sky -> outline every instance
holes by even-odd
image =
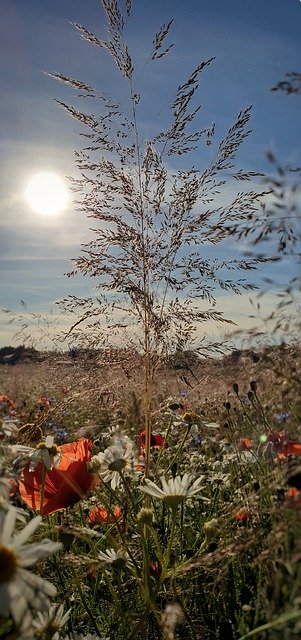
[[[72,91],[47,76],[44,72],[56,72],[91,84],[122,101],[124,88],[117,70],[105,51],[82,40],[71,23],[80,23],[101,38],[106,37],[106,23],[100,0],[1,0],[0,45],[1,101],[0,99],[0,346],[20,343],[14,336],[15,326],[7,323],[10,317],[1,310],[11,309],[16,317],[33,318],[32,314],[43,314],[55,333],[57,324],[68,326],[68,318],[61,319],[55,302],[70,294],[89,295],[94,283],[85,278],[68,279],[64,274],[71,269],[71,259],[80,254],[80,245],[91,237],[89,221],[76,212],[71,197],[64,212],[49,217],[35,213],[25,200],[24,194],[30,177],[41,171],[51,171],[61,176],[76,175],[73,150],[80,147],[80,127],[54,102],[55,98],[72,104]],[[202,75],[199,92],[203,123],[216,123],[217,138],[221,139],[242,108],[252,103],[251,134],[240,149],[237,157],[238,167],[261,171],[272,171],[266,159],[266,151],[272,151],[282,162],[297,166],[301,163],[300,96],[271,92],[271,87],[284,78],[286,72],[301,71],[301,0],[159,0],[133,0],[133,11],[126,30],[127,40],[134,59],[138,60],[136,86],[144,98],[140,123],[145,137],[153,135],[160,119],[163,126],[168,122],[168,103],[174,92],[199,62],[215,56],[214,64]],[[171,19],[175,20],[167,43],[175,43],[171,53],[147,71],[144,66],[155,32]],[[253,312],[246,298],[221,296],[219,302],[221,309],[241,325],[250,326],[248,315]],[[273,275],[283,286],[294,273],[291,265],[284,265]],[[274,307],[273,291],[266,298],[267,311]],[[196,156],[196,160],[202,167],[210,158],[210,148],[207,157]],[[257,284],[269,272],[256,275]]]

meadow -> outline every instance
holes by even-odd
[[[68,277],[82,275],[95,285],[81,289],[83,297],[70,294],[58,303],[65,320],[62,353],[37,353],[0,366],[0,637],[9,640],[247,640],[291,640],[301,635],[301,481],[300,384],[301,380],[299,275],[287,266],[300,259],[299,167],[285,166],[270,152],[266,155],[273,175],[239,165],[235,156],[250,133],[251,106],[244,106],[222,132],[208,116],[207,124],[197,100],[199,84],[215,58],[197,60],[185,80],[177,77],[173,96],[158,95],[163,109],[156,104],[150,137],[146,139],[143,84],[146,74],[157,78],[157,64],[173,50],[170,38],[173,19],[161,25],[154,35],[147,60],[135,60],[126,39],[128,22],[132,17],[132,1],[101,0],[107,29],[104,40],[79,23],[72,23],[81,39],[91,44],[118,75],[122,98],[112,98],[100,88],[60,73],[47,73],[72,91],[72,106],[63,98],[56,101],[80,127],[80,147],[75,152],[75,173],[69,180],[75,210],[86,216],[92,239],[82,245]],[[208,344],[203,325],[234,324],[217,305],[220,295],[238,296],[258,289],[250,274],[268,263],[270,277],[264,280],[275,297],[275,308],[263,322],[264,328],[248,336],[255,347],[223,353],[225,345]],[[45,338],[43,322],[23,304],[26,312],[19,317],[19,341],[30,328],[30,318]],[[261,319],[259,299],[263,292],[263,285],[254,310]],[[290,92],[281,84],[273,90]],[[9,323],[16,320],[6,311]]]
[[[166,364],[155,374],[150,479],[144,479],[145,447],[144,417],[141,402],[141,372],[136,354],[123,353],[68,356],[42,354],[38,362],[20,362],[14,365],[1,365],[1,528],[1,638],[151,638],[238,639],[256,637],[265,640],[299,637],[301,627],[300,590],[300,529],[301,487],[299,459],[300,451],[300,349],[296,346],[283,346],[238,352],[223,357],[191,361],[191,355]],[[18,535],[40,513],[43,519],[26,546],[25,562],[16,569],[10,553],[19,554]],[[15,598],[26,584],[23,617],[19,618]],[[30,547],[35,563],[26,570]],[[14,511],[18,518],[7,524]],[[13,538],[8,545],[8,530]]]

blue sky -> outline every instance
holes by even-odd
[[[70,259],[78,255],[80,244],[90,237],[88,221],[76,214],[71,203],[64,212],[51,218],[34,213],[24,199],[24,191],[29,178],[38,171],[52,171],[64,175],[74,174],[73,149],[79,146],[78,125],[65,114],[54,101],[54,97],[72,104],[72,91],[48,78],[42,71],[52,71],[83,80],[112,95],[123,100],[123,85],[113,63],[104,51],[81,40],[70,22],[81,23],[101,38],[105,37],[105,22],[100,0],[1,0],[0,44],[1,95],[0,106],[0,162],[0,308],[20,310],[20,299],[25,300],[29,310],[47,315],[55,302],[70,293],[81,295],[90,291],[93,283],[83,278],[69,280],[62,274],[70,269]],[[168,122],[168,102],[176,88],[199,62],[215,56],[215,61],[201,77],[199,99],[202,106],[200,125],[216,122],[217,141],[223,136],[241,108],[254,104],[251,126],[253,132],[240,149],[237,159],[238,167],[261,171],[270,170],[264,153],[271,149],[282,161],[300,166],[300,97],[270,92],[271,87],[289,71],[301,71],[301,0],[154,0],[133,0],[133,9],[127,32],[130,49],[138,60],[136,88],[145,97],[141,114],[141,125],[145,136],[152,135],[158,125],[158,113],[161,127]],[[143,66],[157,28],[173,18],[174,23],[168,42],[176,43],[170,54],[147,71]],[[245,301],[227,298],[220,301],[228,314],[243,323],[248,314]],[[0,346],[11,343],[13,328],[6,325],[6,316],[1,313]],[[291,275],[291,267],[287,266],[279,272],[279,284]],[[206,157],[195,156],[201,167],[211,158],[209,149]],[[270,295],[268,305],[273,303]]]

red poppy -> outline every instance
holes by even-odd
[[[238,510],[233,513],[234,519],[238,522],[245,522],[249,520],[249,514],[247,510],[248,509],[243,508]]]
[[[91,524],[114,524],[117,520],[121,518],[122,514],[122,510],[120,507],[116,506],[113,511],[114,517],[109,513],[105,507],[101,506],[102,507],[95,507],[90,511],[89,515],[89,519]]]
[[[150,446],[157,449],[164,448],[168,447],[165,439],[162,435],[158,434],[158,435],[151,434],[151,437]],[[147,432],[143,431],[140,434],[140,445],[141,449],[145,449],[146,443],[146,433]]]
[[[46,515],[66,508],[72,506],[83,498],[92,487],[96,485],[95,476],[88,472],[87,463],[91,458],[91,449],[93,444],[89,439],[82,438],[75,442],[63,444],[60,448],[60,460],[57,466],[52,469],[47,471],[45,480],[42,515]],[[29,463],[25,466],[21,474],[19,485],[20,496],[29,507],[35,510],[40,510],[40,499],[43,471],[43,465],[41,461],[37,466],[34,471],[29,471]]]
[[[296,489],[295,487],[291,487],[286,493],[287,502],[287,506],[296,507],[301,507],[301,490]]]
[[[285,457],[291,454],[292,455],[301,455],[301,443],[299,443],[292,441],[287,441],[283,446],[282,451],[281,449],[281,454]]]
[[[41,396],[38,401],[38,404],[43,407],[48,407],[52,404],[51,403],[50,399],[45,396]]]
[[[252,442],[250,439],[246,438],[240,438],[239,441],[239,448],[243,450],[247,450],[251,448],[252,448]]]
[[[159,574],[161,569],[160,570],[160,565],[158,561],[154,561],[149,564],[149,567],[150,575],[154,575],[155,576]]]
[[[14,412],[16,405],[15,401],[11,399],[8,395],[4,394],[0,395],[0,403],[5,403],[7,404],[7,408],[8,414],[12,415]]]

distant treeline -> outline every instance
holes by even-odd
[[[10,346],[6,346],[1,348],[0,349],[0,364],[14,364],[25,359],[34,361],[39,358],[39,352],[33,348],[30,348],[23,346],[14,347]]]

